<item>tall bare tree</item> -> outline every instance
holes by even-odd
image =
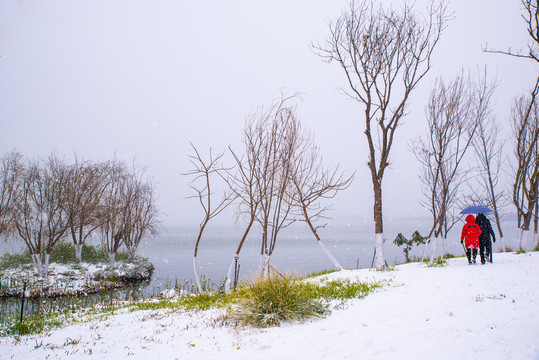
[[[194,154],[189,156],[193,169],[182,175],[192,176],[193,178],[189,185],[196,194],[190,197],[198,200],[203,210],[203,218],[199,226],[199,233],[195,245],[193,260],[193,267],[198,291],[203,293],[203,288],[201,283],[197,265],[198,248],[204,231],[209,221],[219,215],[234,199],[233,195],[225,192],[222,198],[218,202],[213,203],[214,196],[213,191],[213,180],[216,175],[219,176],[219,172],[225,172],[227,169],[221,166],[220,161],[224,154],[224,152],[214,157],[210,148],[209,159],[204,160],[195,146],[191,144]]]
[[[382,207],[382,182],[385,171],[390,164],[390,154],[396,132],[405,114],[410,95],[431,68],[432,55],[448,18],[444,4],[431,3],[426,17],[418,16],[411,5],[405,3],[400,10],[383,8],[379,2],[371,0],[352,1],[348,9],[344,10],[339,18],[329,25],[330,35],[325,45],[314,46],[321,57],[329,62],[336,61],[343,70],[350,88],[346,93],[361,104],[364,110],[365,134],[368,146],[368,167],[370,171],[373,189],[373,208],[376,260],[376,267],[380,269],[385,266],[383,214]]]
[[[533,188],[535,180],[533,172],[529,172],[528,166],[533,167],[533,162],[530,158],[529,152],[523,149],[528,141],[525,139],[529,136],[533,137],[533,127],[536,120],[533,118],[529,119],[524,117],[534,116],[534,108],[536,107],[537,95],[539,91],[539,76],[534,77],[535,84],[530,92],[530,96],[526,99],[522,97],[518,99],[513,107],[512,116],[514,141],[516,146],[515,151],[517,164],[514,172],[515,176],[513,186],[513,202],[516,207],[518,218],[518,245],[521,249],[526,242],[529,231],[529,223],[535,206],[538,206],[536,198],[535,204],[530,203],[536,195],[537,190]],[[525,27],[529,36],[527,49],[526,53],[520,50],[514,51],[510,48],[507,50],[496,50],[485,48],[483,51],[502,54],[533,61],[539,64],[539,0],[521,0],[523,11],[521,16],[524,21]]]
[[[446,254],[446,237],[456,220],[451,209],[458,202],[461,184],[467,179],[467,172],[461,168],[467,152],[475,136],[478,126],[488,113],[490,99],[494,87],[489,86],[485,77],[476,84],[468,77],[459,75],[454,81],[446,85],[442,80],[438,81],[430,97],[426,112],[428,127],[426,140],[419,138],[413,145],[412,150],[422,166],[422,174],[420,178],[424,187],[425,200],[420,203],[431,213],[433,222],[429,237],[434,237],[431,260],[433,261],[437,247],[438,239],[442,238],[442,255]]]

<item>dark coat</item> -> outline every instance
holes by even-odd
[[[478,224],[482,231],[479,237],[479,242],[485,244],[489,242],[490,240],[490,236],[492,236],[492,239],[494,243],[495,241],[495,235],[490,222],[487,217],[483,214],[478,214],[476,219],[476,223]]]

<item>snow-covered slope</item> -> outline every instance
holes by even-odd
[[[116,315],[105,321],[72,326],[43,335],[23,337],[19,342],[6,338],[0,339],[0,359],[7,359],[104,359],[258,359],[517,359],[539,359],[539,252],[523,254],[494,254],[494,264],[469,266],[464,258],[449,260],[446,267],[429,268],[417,263],[396,266],[394,271],[379,272],[368,270],[343,271],[328,276],[357,278],[364,280],[391,280],[389,285],[363,299],[349,302],[325,319],[268,329],[236,329],[220,326],[218,321],[219,311],[199,312],[180,312],[144,311]]]

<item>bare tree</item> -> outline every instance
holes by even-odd
[[[124,230],[123,214],[126,208],[124,192],[125,192],[126,180],[128,173],[125,163],[116,159],[114,159],[107,164],[107,169],[106,188],[101,199],[101,203],[99,207],[98,220],[102,245],[107,250],[109,258],[109,265],[114,267],[116,254],[124,239]]]
[[[251,230],[256,218],[263,194],[258,189],[261,167],[263,144],[263,129],[259,128],[257,121],[257,113],[252,113],[244,125],[243,135],[244,157],[240,157],[230,146],[229,150],[233,157],[235,162],[234,172],[227,171],[228,175],[225,180],[239,203],[237,214],[237,218],[245,217],[247,221],[246,227],[239,242],[233,258],[228,270],[225,282],[225,291],[229,293],[231,279],[234,278],[234,288],[236,287],[237,281],[239,256],[246,239]]]
[[[199,233],[195,245],[193,260],[193,267],[198,291],[203,293],[203,290],[198,272],[197,264],[198,248],[204,231],[209,221],[218,215],[233,201],[234,197],[230,194],[225,193],[221,200],[214,205],[212,202],[213,191],[212,186],[212,178],[220,172],[226,171],[226,168],[222,167],[219,163],[224,154],[224,152],[214,157],[210,148],[209,160],[204,160],[195,146],[192,143],[191,145],[195,154],[189,156],[193,169],[183,175],[193,176],[193,179],[189,185],[191,189],[195,191],[195,195],[188,197],[198,199],[204,213],[203,218],[199,226]]]
[[[513,131],[513,135],[516,143],[515,150],[516,164],[514,168],[513,202],[517,210],[518,228],[518,245],[519,249],[523,249],[526,243],[530,224],[534,210],[538,200],[539,172],[539,157],[538,153],[539,129],[539,107],[536,100],[537,88],[532,93],[532,101],[528,100],[525,96],[518,98],[515,102],[512,109]]]
[[[534,118],[528,119],[529,116],[535,116],[534,111],[537,94],[539,90],[539,76],[538,76],[527,100],[523,97],[519,98],[513,107],[512,119],[513,133],[516,146],[515,151],[517,162],[513,187],[513,202],[516,206],[518,219],[518,245],[521,250],[526,241],[529,230],[529,222],[537,202],[537,189],[534,189],[535,176],[533,172],[529,172],[534,165],[530,155],[531,147],[528,137],[534,138],[533,126],[536,121]],[[534,61],[539,64],[539,0],[520,0],[524,10],[522,15],[529,38],[527,52],[513,51],[510,47],[507,51],[484,48],[486,52],[502,54]],[[526,150],[530,145],[530,149]]]
[[[16,194],[21,183],[20,180],[24,170],[24,160],[21,154],[14,150],[5,154],[4,154],[0,160],[0,235],[8,235],[12,230]]]
[[[47,275],[50,256],[56,244],[65,237],[68,230],[68,217],[65,211],[66,193],[68,178],[68,173],[66,163],[55,154],[51,154],[42,169],[43,193],[45,199],[44,206],[41,210],[45,216],[45,224],[46,226],[44,234],[46,238],[44,260],[44,271]]]
[[[14,218],[14,224],[17,232],[28,248],[37,271],[39,275],[47,274],[50,255],[55,245],[65,236],[67,229],[67,217],[62,206],[65,199],[65,184],[67,180],[67,174],[65,164],[53,153],[45,163],[39,160],[32,161],[22,175],[19,190],[16,196],[16,210]]]
[[[396,132],[405,113],[410,95],[431,68],[432,55],[448,18],[443,4],[435,5],[431,2],[426,19],[416,15],[412,6],[404,4],[401,10],[385,9],[375,1],[369,0],[356,1],[352,0],[348,9],[334,22],[329,24],[330,36],[324,46],[319,45],[315,47],[321,57],[329,62],[336,61],[344,71],[350,91],[346,94],[359,102],[364,108],[365,134],[368,145],[368,165],[371,175],[374,200],[373,204],[376,262],[376,267],[380,269],[385,266],[382,201],[382,181],[386,169],[390,164],[390,154]]]
[[[98,214],[99,214],[99,209],[104,192],[107,187],[106,179],[107,181],[106,163],[94,163],[87,161],[79,161],[76,157],[74,163],[69,166],[68,171],[68,181],[66,187],[66,200],[64,206],[67,213],[69,230],[75,249],[76,262],[81,262],[82,249],[87,239],[100,225]]]
[[[299,124],[294,107],[288,103],[297,98],[297,94],[289,97],[284,95],[278,100],[274,101],[267,110],[261,109],[257,121],[253,124],[260,139],[260,165],[256,172],[257,188],[259,203],[256,219],[262,228],[261,255],[259,270],[262,276],[269,273],[271,257],[277,243],[279,232],[293,223],[295,219],[290,217],[292,206],[288,198],[290,195],[292,163],[294,155],[299,144]]]
[[[339,171],[338,167],[331,169],[324,168],[318,148],[309,136],[304,136],[303,141],[304,145],[298,149],[296,156],[293,161],[294,169],[291,174],[291,178],[293,185],[293,192],[290,197],[293,201],[299,212],[298,216],[301,221],[305,222],[319,244],[334,266],[339,270],[343,269],[320,238],[319,229],[324,228],[328,224],[319,225],[320,220],[328,219],[326,214],[330,210],[330,206],[323,206],[321,200],[334,198],[339,192],[346,189],[352,182],[353,176],[344,178],[344,173]]]
[[[155,236],[159,233],[159,212],[156,203],[155,187],[151,180],[145,180],[143,177],[144,171],[139,172],[134,165],[132,172],[128,178],[126,184],[126,190],[124,193],[126,207],[124,211],[124,242],[128,251],[129,259],[134,263],[137,250],[142,239],[148,235]]]
[[[428,237],[434,236],[431,259],[431,263],[435,255],[438,239],[442,238],[442,255],[447,254],[445,238],[456,220],[451,210],[459,198],[460,186],[467,178],[467,173],[462,168],[462,163],[474,137],[479,124],[488,113],[489,101],[494,87],[488,85],[484,77],[477,86],[470,79],[460,75],[452,82],[447,85],[440,79],[431,94],[427,108],[427,119],[428,127],[426,140],[419,138],[413,144],[412,150],[422,166],[422,174],[420,178],[424,187],[425,200],[421,202],[424,207],[428,209],[432,216],[433,224]]]
[[[20,179],[21,182],[19,190],[16,194],[16,210],[14,218],[14,225],[19,236],[23,240],[29,251],[36,269],[40,277],[43,273],[43,265],[41,253],[43,247],[45,226],[46,221],[44,212],[40,209],[44,208],[45,198],[43,191],[42,180],[42,175],[40,172],[38,161],[31,161],[23,173]]]

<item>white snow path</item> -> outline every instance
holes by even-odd
[[[463,258],[450,260],[447,267],[429,268],[417,263],[397,266],[395,271],[380,272],[368,270],[346,271],[330,274],[330,278],[347,277],[365,280],[391,279],[391,284],[363,299],[351,301],[325,319],[267,329],[234,329],[218,325],[219,311],[195,311],[187,312],[141,311],[116,315],[104,321],[72,326],[41,335],[24,337],[17,343],[11,338],[0,338],[0,359],[174,359],[343,359],[539,359],[539,253],[518,254],[494,254],[494,264],[468,266]]]

